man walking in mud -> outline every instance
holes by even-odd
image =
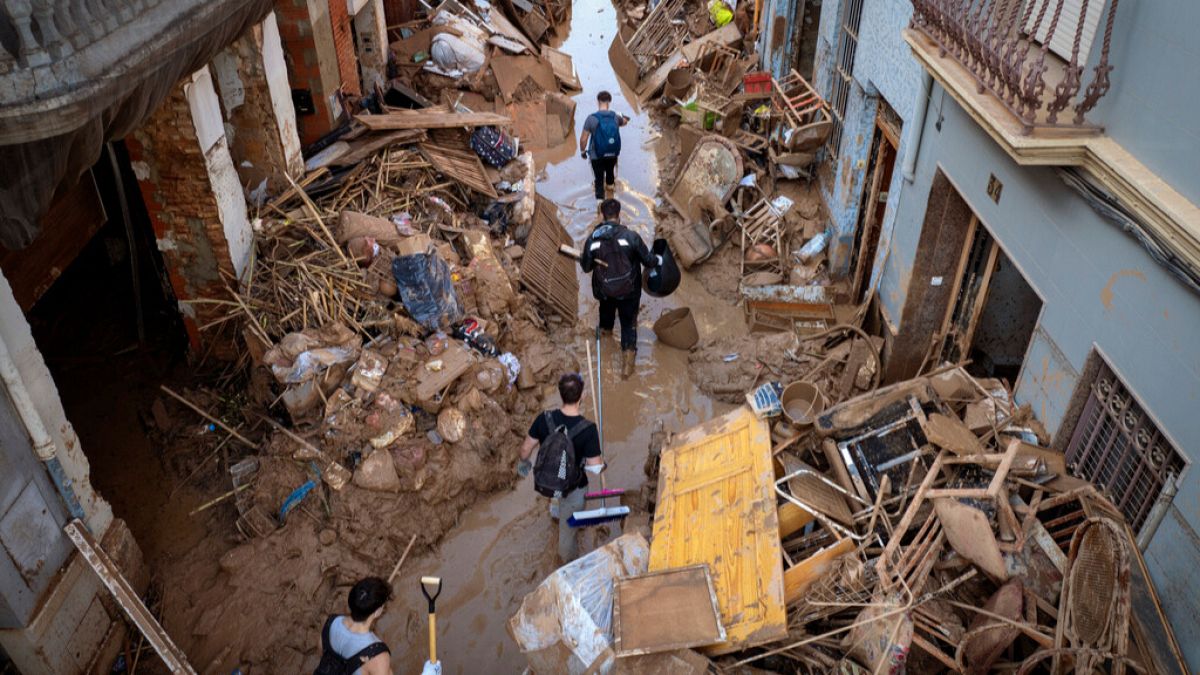
[[[599,314],[598,329],[610,335],[619,316],[621,329],[620,336],[622,355],[622,377],[627,378],[633,374],[636,362],[637,322],[642,290],[642,266],[656,266],[661,264],[661,259],[650,252],[640,236],[620,223],[621,204],[616,199],[608,199],[601,203],[602,221],[586,239],[580,260],[582,271],[592,274],[592,289],[594,297],[599,301]]]
[[[536,469],[530,459],[534,450],[538,449],[536,470],[534,478],[536,490],[543,496],[558,497],[558,553],[560,565],[571,562],[578,556],[577,530],[571,527],[568,522],[572,515],[583,510],[588,483],[588,474],[599,475],[605,468],[597,426],[580,413],[580,403],[584,388],[583,378],[577,372],[562,375],[557,386],[563,404],[559,410],[546,411],[536,417],[520,450],[517,471],[523,478]]]
[[[586,160],[590,159],[594,177],[595,196],[598,201],[615,195],[615,171],[621,148],[620,128],[629,122],[629,118],[609,109],[612,101],[612,95],[607,91],[601,91],[597,96],[598,110],[587,117],[580,138],[581,157]]]

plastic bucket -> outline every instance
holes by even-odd
[[[664,88],[664,95],[669,98],[676,99],[681,99],[685,97],[691,89],[694,82],[694,78],[690,69],[686,68],[677,68],[669,71]]]
[[[826,403],[824,397],[815,385],[805,382],[794,382],[785,387],[780,398],[782,404],[784,415],[792,424],[799,427],[811,425],[820,414],[824,411]]]
[[[684,307],[667,311],[660,316],[653,326],[653,330],[660,342],[677,349],[688,350],[698,342],[699,337],[694,318],[689,307]]]

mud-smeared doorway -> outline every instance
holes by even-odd
[[[61,273],[25,312],[36,342],[52,374],[67,416],[89,461],[91,483],[112,506],[115,515],[125,520],[145,553],[153,554],[157,520],[166,504],[169,488],[157,454],[150,444],[142,416],[169,369],[182,361],[187,343],[173,297],[162,275],[162,260],[124,151],[116,147],[116,163],[130,200],[130,223],[123,218],[117,175],[106,152],[93,169],[101,223],[95,230],[77,229],[63,235],[77,238],[77,255],[64,261]]]
[[[997,377],[1016,382],[1042,307],[1042,301],[989,232],[976,217],[972,216],[955,283],[953,299],[942,330],[941,361],[953,363],[968,360],[968,371],[978,377]]]

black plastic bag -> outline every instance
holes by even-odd
[[[655,239],[651,249],[651,253],[662,257],[662,264],[654,267],[646,267],[643,274],[643,286],[645,291],[653,297],[667,297],[676,290],[681,280],[681,274],[666,239]]]
[[[429,330],[435,330],[455,324],[463,318],[463,312],[454,288],[448,265],[432,247],[428,252],[396,257],[392,263],[392,272],[397,284],[400,296],[405,307],[414,320]]]

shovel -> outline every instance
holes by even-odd
[[[429,660],[433,665],[438,663],[436,655],[436,619],[435,602],[441,591],[441,579],[438,577],[424,576],[421,579],[421,590],[428,602],[429,630]]]

